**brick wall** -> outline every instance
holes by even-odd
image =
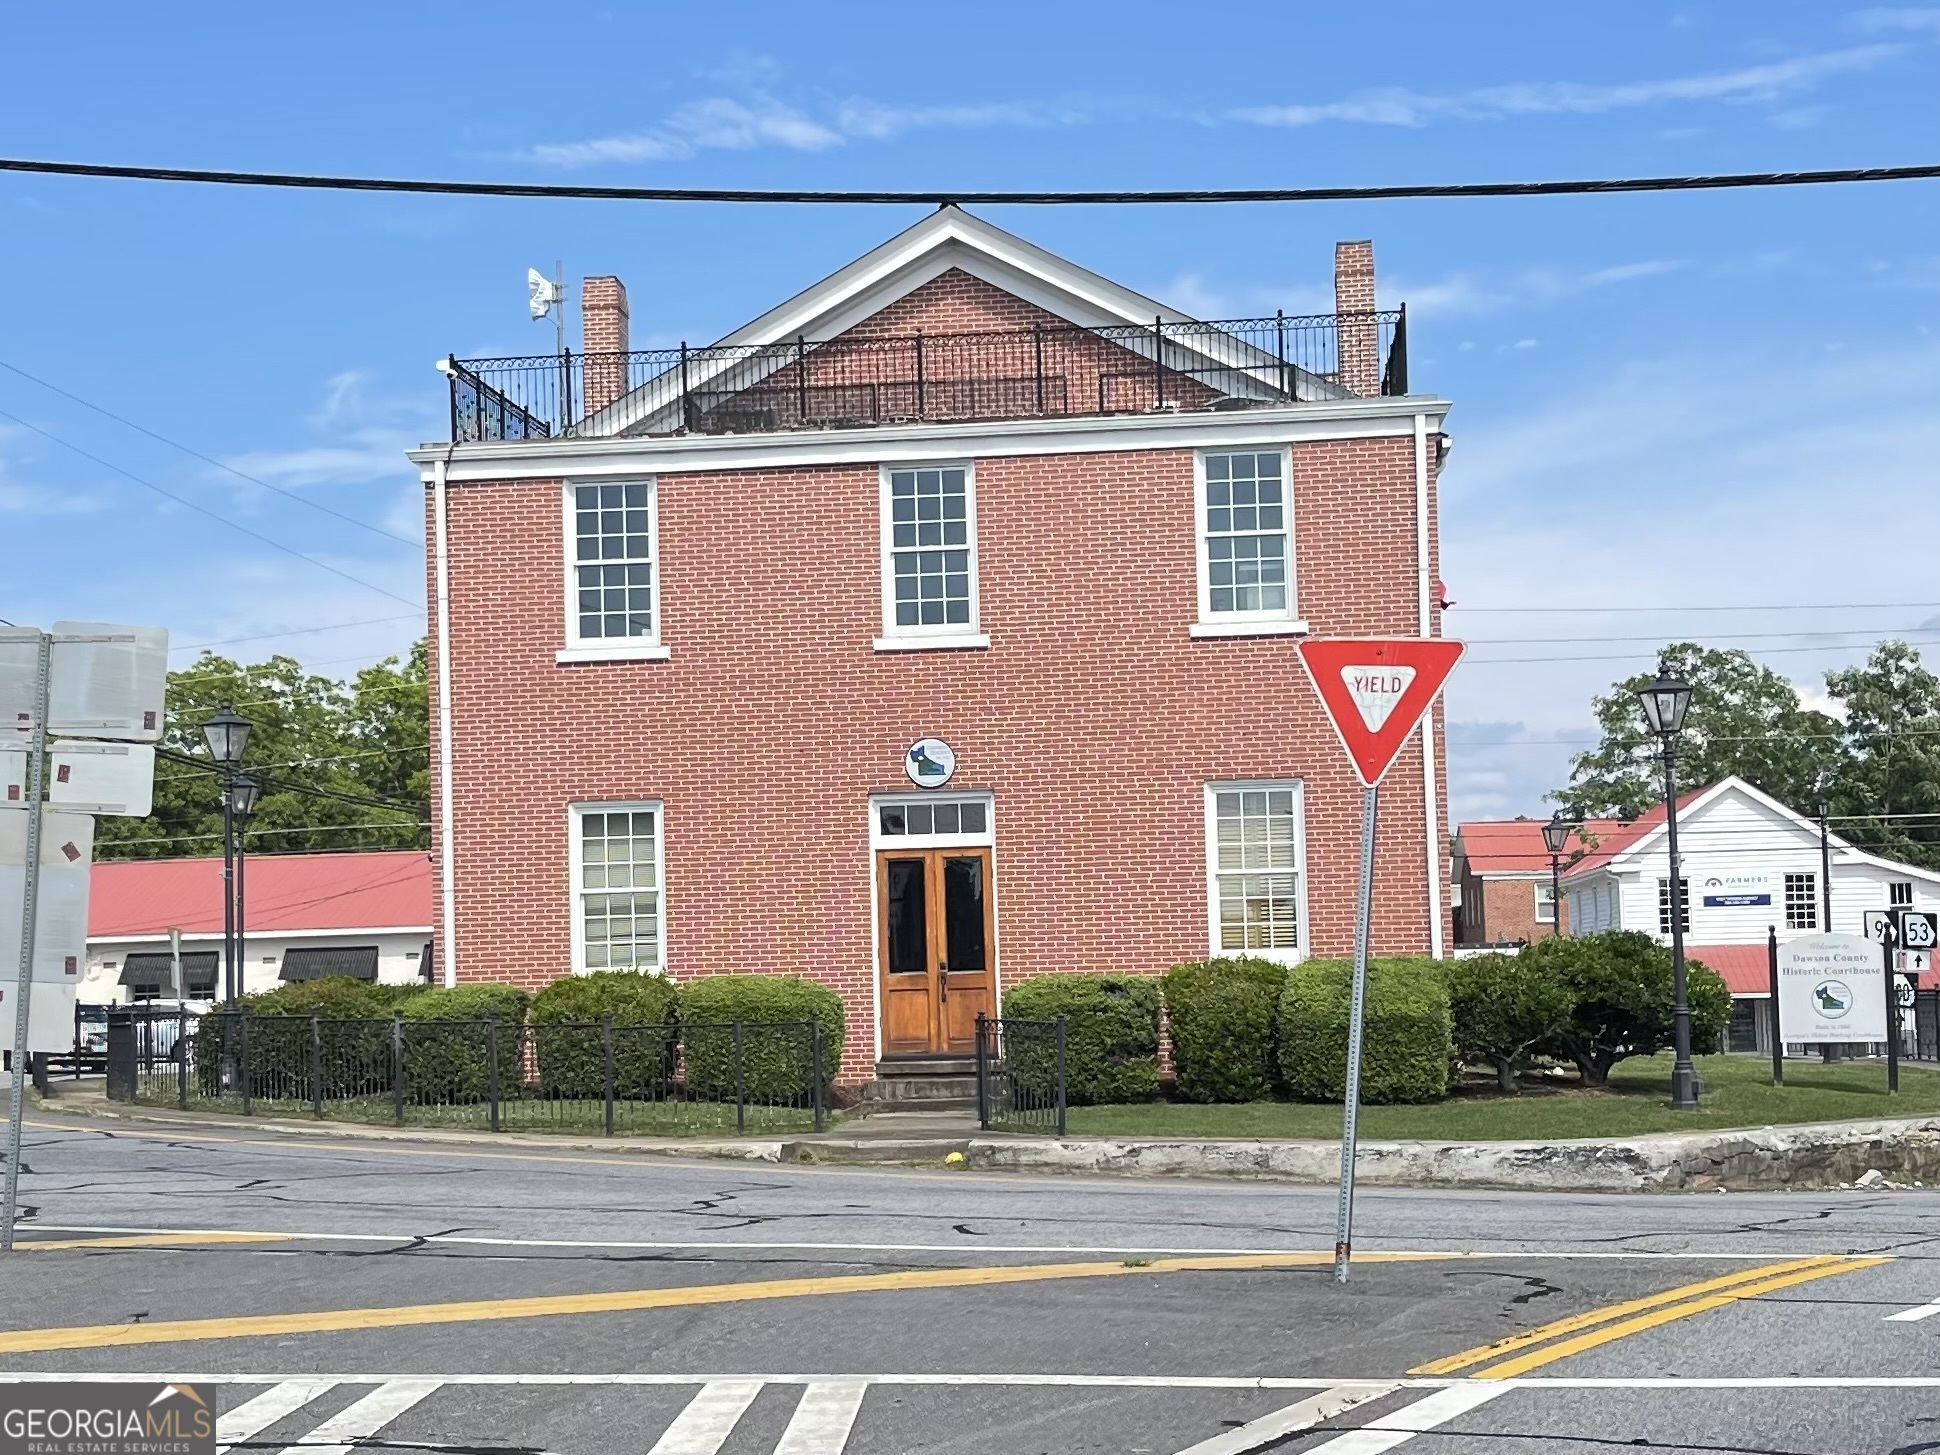
[[[800,971],[839,988],[852,1025],[842,1079],[866,1079],[874,1057],[868,794],[906,789],[901,753],[916,736],[941,735],[960,757],[954,787],[995,792],[998,962],[1004,984],[1062,969],[1152,972],[1207,951],[1203,784],[1210,779],[1292,776],[1306,780],[1310,946],[1324,956],[1350,952],[1361,797],[1295,659],[1293,638],[1190,640],[1196,598],[1191,452],[1148,451],[976,461],[983,651],[879,653],[878,470],[857,466],[660,477],[659,496],[664,662],[563,666],[561,484],[532,480],[454,486],[449,499],[458,857],[456,906],[459,974],[538,985],[570,970],[567,804],[620,797],[664,799],[668,968],[678,978],[719,971]],[[1414,633],[1417,627],[1412,439],[1303,443],[1292,452],[1299,610],[1322,634]],[[1423,773],[1417,737],[1383,788],[1374,929],[1379,952],[1424,951],[1429,943]]]
[[[624,356],[630,348],[629,305],[623,283],[614,276],[594,276],[583,279],[581,308],[582,348],[585,356],[583,413],[590,415],[604,408],[627,391],[627,365]]]
[[[1463,943],[1473,944],[1546,938],[1558,933],[1558,926],[1536,921],[1536,880],[1477,875],[1471,872],[1463,877]],[[1566,898],[1559,910],[1561,930],[1567,934],[1568,912]]]

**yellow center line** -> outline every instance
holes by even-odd
[[[265,1232],[217,1231],[204,1233],[148,1234],[15,1242],[15,1251],[68,1251],[75,1250],[191,1246],[230,1243],[265,1243],[289,1241],[291,1235]]]
[[[1727,1288],[1837,1261],[1833,1255],[1820,1256],[1744,1269],[1715,1278],[1673,1288],[1664,1292],[1571,1316],[1480,1346],[1415,1367],[1408,1372],[1413,1375],[1445,1375],[1584,1329]]]
[[[700,1306],[799,1297],[988,1286],[1041,1281],[1147,1274],[1331,1267],[1332,1253],[1310,1252],[1293,1254],[1156,1258],[1145,1264],[1129,1261],[971,1267],[472,1301],[106,1325],[76,1326],[0,1332],[0,1354],[112,1347],[197,1340],[231,1339]],[[1366,1253],[1358,1262],[1443,1261],[1448,1255],[1433,1253]]]
[[[1576,1353],[1706,1311],[1813,1280],[1889,1263],[1890,1257],[1853,1257],[1840,1259],[1667,1306],[1492,1365],[1476,1373],[1475,1378],[1487,1380],[1508,1379]]]

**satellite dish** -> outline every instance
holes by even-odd
[[[547,278],[536,269],[528,269],[529,304],[531,316],[535,321],[545,318],[552,307],[562,301],[562,291],[560,285]]]

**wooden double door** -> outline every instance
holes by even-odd
[[[879,928],[880,999],[885,1056],[974,1053],[977,1015],[994,1013],[994,920],[991,887],[991,851],[987,848],[881,850],[877,857]]]

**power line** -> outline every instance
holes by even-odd
[[[102,467],[113,471],[153,492],[274,548],[348,581],[409,606],[417,606],[411,600],[353,575],[228,518],[194,501],[170,491],[86,450],[35,424],[0,408],[0,418],[5,418]]]
[[[865,190],[839,191],[786,189],[665,188],[410,179],[258,172],[0,158],[0,171],[49,175],[318,190],[504,197],[683,202],[853,204],[1153,204],[1369,200],[1424,198],[1543,196],[1724,189],[1940,178],[1940,165],[1931,165],[1558,181],[1327,187],[1086,191]]]
[[[312,634],[415,619],[423,613],[408,613],[378,618],[308,627],[200,642],[179,644],[170,648],[170,652],[204,650],[212,647]],[[332,660],[337,661],[358,660],[357,656]]]
[[[1867,636],[1878,638],[1895,631],[1917,630],[1921,628],[1901,626],[1882,628],[1811,629],[1774,632],[1726,632],[1706,636],[1698,645],[1728,642],[1779,639],[1797,639],[1806,637]],[[1515,645],[1588,643],[1663,642],[1663,632],[1640,635],[1554,636],[1515,638],[1489,637],[1464,637],[1467,645],[1511,644]],[[1829,647],[1838,647],[1841,643],[1822,643]]]
[[[1731,605],[1720,604],[1661,606],[1625,605],[1529,606],[1456,606],[1458,614],[1492,613],[1517,614],[1596,613],[1762,612],[1804,610],[1820,611],[1878,609],[1883,610],[1940,608],[1940,602],[1871,602],[1815,604],[1800,603]]]
[[[46,389],[105,417],[250,483],[349,524],[402,544],[417,548],[421,547],[421,542],[404,537],[331,508],[299,493],[269,483],[126,418],[1,359],[0,366]]]
[[[1583,654],[1529,657],[1472,657],[1465,660],[1474,665],[1571,662],[1632,661],[1654,655],[1648,651],[1612,654]],[[1910,646],[1929,646],[1940,644],[1940,638],[1893,637],[1872,643],[1822,644],[1800,647],[1763,647],[1747,649],[1747,655],[1765,655],[1787,653],[1850,650],[1869,645],[1878,646],[1889,640]]]

